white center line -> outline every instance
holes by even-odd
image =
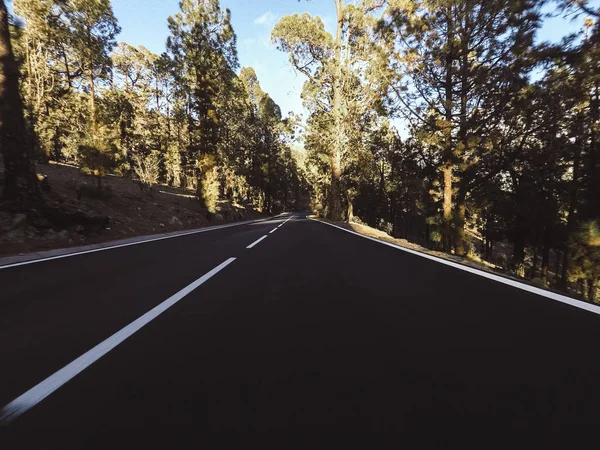
[[[276,231],[277,229],[278,228],[280,227],[275,227],[277,228],[275,228],[268,233],[270,234]]]
[[[251,249],[263,240],[267,238],[268,236],[269,235],[265,235],[263,236],[248,246],[247,245],[247,249]]]
[[[290,218],[289,218],[279,225],[277,228],[280,228],[282,226],[292,218],[291,216]]]
[[[110,351],[116,347],[161,314],[227,266],[237,258],[230,258],[192,283],[123,328],[70,363],[47,378],[8,404],[0,410],[0,425],[4,425],[13,420],[40,402]]]

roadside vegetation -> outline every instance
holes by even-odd
[[[256,216],[251,210],[267,215],[308,205],[307,187],[290,145],[294,135],[295,118],[284,119],[279,107],[262,88],[252,67],[239,68],[235,34],[230,23],[230,11],[221,9],[218,0],[205,1],[183,0],[178,13],[167,19],[170,33],[162,55],[117,40],[120,30],[109,0],[13,0],[14,17],[9,15],[2,1],[2,38],[0,45],[0,79],[2,114],[2,212],[0,216],[0,242],[4,252],[116,237],[115,230],[126,235],[160,230],[174,224],[190,227]],[[166,196],[165,191],[196,200],[179,213],[169,213],[173,196]],[[143,204],[160,206],[164,214],[149,211]],[[72,172],[77,167],[85,176]],[[135,183],[139,192],[129,188]],[[149,222],[142,227],[140,219]]]
[[[336,0],[337,25],[333,34],[327,31],[321,18],[306,14],[283,17],[271,34],[279,49],[289,54],[290,63],[307,77],[302,96],[309,114],[305,135],[307,177],[313,189],[313,209],[328,219],[363,223],[432,250],[490,263],[499,270],[574,294],[591,301],[598,301],[600,190],[600,11],[584,0],[547,1],[419,0],[364,0],[356,2]],[[584,28],[555,45],[536,41],[535,35],[546,16],[585,17]]]
[[[20,214],[34,227],[48,220],[56,232],[70,223],[81,229],[107,229],[103,207],[84,211],[78,204],[83,198],[111,207],[115,177],[132,180],[147,203],[162,205],[166,187],[194,200],[194,210],[207,221],[218,216],[225,203],[266,214],[311,207],[318,215],[336,221],[361,223],[428,249],[478,261],[503,272],[592,301],[599,301],[600,251],[600,10],[587,0],[332,0],[337,18],[329,31],[322,19],[305,13],[285,16],[272,28],[272,42],[306,80],[302,95],[307,116],[283,115],[250,67],[240,68],[230,10],[222,10],[218,0],[181,0],[179,12],[168,19],[170,35],[161,56],[116,40],[120,30],[109,0],[13,0],[14,16],[10,18],[3,0],[0,4],[0,148],[3,160],[2,210],[11,217]],[[538,41],[536,34],[547,16],[584,19],[582,30],[556,45]],[[48,168],[74,166],[88,177],[71,185],[71,195],[34,166],[36,161]]]

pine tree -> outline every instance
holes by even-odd
[[[197,191],[203,200],[205,188],[203,184],[217,162],[217,144],[219,136],[219,114],[217,106],[219,99],[225,96],[235,77],[234,71],[238,66],[236,44],[236,37],[230,22],[230,10],[221,10],[218,0],[199,2],[192,0],[182,0],[180,4],[181,12],[169,18],[170,35],[167,41],[167,45],[173,64],[172,68],[176,75],[177,93],[187,116],[186,170],[197,180]]]
[[[350,5],[344,0],[334,0],[336,11],[336,31],[334,36],[327,32],[321,19],[307,14],[297,14],[283,17],[273,29],[272,38],[280,50],[289,53],[291,65],[308,78],[303,90],[303,98],[308,109],[314,114],[329,116],[333,126],[326,138],[330,143],[329,154],[330,178],[328,198],[329,202],[329,216],[336,221],[342,218],[342,178],[345,161],[350,150],[351,131],[356,131],[356,125],[363,123],[363,117],[379,106],[388,83],[379,69],[386,67],[386,57],[385,48],[374,45],[372,31],[376,25],[374,13],[384,5],[381,1],[364,0]]]
[[[0,0],[0,146],[4,167],[4,186],[2,199],[14,207],[25,208],[29,205],[43,201],[35,170],[33,145],[27,138],[28,134],[24,116],[24,111],[19,88],[19,72],[12,48],[10,36],[8,12],[4,0]]]
[[[395,60],[398,70],[394,89],[394,101],[402,103],[402,112],[413,121],[427,128],[432,135],[438,136],[439,148],[442,158],[444,242],[446,252],[454,246],[458,255],[465,255],[464,234],[466,205],[472,180],[470,174],[477,172],[476,163],[486,155],[489,146],[489,137],[495,127],[499,127],[503,112],[510,99],[524,86],[524,76],[532,66],[531,53],[534,33],[538,25],[541,2],[535,0],[488,2],[478,0],[428,1],[405,2],[391,0],[389,4],[386,19],[382,28],[384,40],[396,50]]]

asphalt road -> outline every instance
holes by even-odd
[[[477,275],[395,249],[295,215],[283,215],[271,220],[0,270],[0,406],[5,419],[0,425],[0,449],[179,448],[253,448],[277,442],[279,448],[401,448],[578,448],[594,436],[600,423],[600,316]],[[159,315],[147,313],[168,300],[170,307]],[[21,397],[50,376],[50,382]],[[83,363],[80,357],[92,349],[92,354]]]

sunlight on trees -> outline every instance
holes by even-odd
[[[271,40],[305,79],[301,97],[308,116],[284,115],[269,94],[263,91],[253,68],[240,68],[230,10],[222,9],[218,0],[182,0],[180,11],[168,19],[169,37],[162,55],[115,40],[120,30],[109,0],[14,0],[15,19],[10,22],[3,1],[0,10],[0,143],[5,167],[4,197],[14,203],[42,200],[34,168],[35,159],[69,162],[96,176],[100,192],[104,175],[112,174],[135,178],[150,196],[158,183],[190,189],[210,215],[222,199],[249,203],[268,213],[308,207],[328,218],[363,223],[429,248],[479,260],[540,284],[565,290],[598,302],[598,226],[600,215],[600,11],[587,0],[562,0],[552,3],[555,14],[582,18],[583,29],[556,45],[533,40],[543,20],[542,0],[485,1],[481,0],[333,0],[337,17],[331,34],[321,18],[305,13],[285,16],[273,27]]]
[[[307,178],[312,185],[312,208],[331,218],[361,222],[433,249],[493,262],[519,276],[564,289],[569,285],[590,300],[596,300],[597,273],[586,268],[596,268],[595,251],[582,236],[581,226],[600,219],[600,150],[598,146],[600,122],[599,12],[586,1],[555,2],[556,14],[585,15],[584,29],[555,46],[533,41],[542,20],[542,0],[487,2],[479,0],[407,1],[401,0],[349,2],[334,0],[337,13],[336,36],[327,33],[320,18],[304,14],[283,17],[273,30],[272,39],[281,51],[286,52],[293,67],[306,77],[302,96],[309,113],[303,140],[308,153],[305,164]],[[405,124],[408,136],[402,140],[389,119]]]

